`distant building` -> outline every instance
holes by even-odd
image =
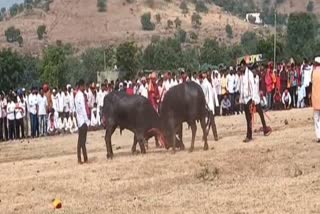
[[[261,14],[259,13],[250,13],[246,14],[246,21],[251,23],[254,24],[263,24],[263,20],[261,18]]]

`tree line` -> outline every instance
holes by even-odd
[[[258,36],[255,32],[247,32],[242,35],[240,43],[233,45],[229,45],[221,43],[216,39],[206,39],[202,45],[195,45],[185,42],[186,32],[182,32],[178,28],[174,37],[162,39],[159,37],[154,37],[148,46],[144,48],[132,41],[126,41],[116,46],[112,46],[86,49],[83,53],[79,55],[70,44],[63,44],[61,41],[44,49],[41,58],[33,57],[29,55],[23,55],[10,49],[4,49],[0,51],[0,73],[1,77],[0,82],[1,90],[7,90],[22,87],[30,88],[32,86],[39,86],[43,81],[53,86],[63,86],[68,83],[75,84],[78,79],[82,78],[88,81],[96,81],[97,72],[103,71],[105,66],[112,69],[115,65],[121,70],[127,72],[127,77],[132,78],[140,71],[144,69],[149,70],[174,70],[182,68],[189,72],[204,70],[220,64],[233,65],[236,63],[236,58],[248,54],[263,54],[266,60],[272,60],[274,43],[273,36],[263,37]],[[305,58],[311,58],[316,55],[320,55],[320,49],[319,26],[317,19],[313,15],[305,13],[297,13],[289,16],[287,32],[279,35],[276,46],[277,52],[277,61],[287,60],[292,56],[297,62],[301,62]],[[196,36],[190,33],[189,37]]]

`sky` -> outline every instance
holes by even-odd
[[[22,3],[25,1],[23,0],[0,0],[0,8],[4,7],[8,8],[15,3]]]

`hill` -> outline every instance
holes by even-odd
[[[114,44],[118,44],[126,40],[133,40],[140,44],[145,46],[150,41],[153,36],[157,36],[166,37],[174,35],[176,29],[167,29],[167,22],[169,19],[173,21],[178,17],[182,22],[181,28],[187,32],[193,31],[197,33],[200,43],[203,39],[216,37],[221,41],[232,43],[238,42],[241,36],[245,31],[252,30],[258,31],[262,34],[266,29],[252,25],[212,4],[207,4],[209,10],[207,14],[201,13],[202,19],[202,24],[200,29],[192,29],[191,16],[195,10],[194,4],[188,2],[189,13],[184,15],[179,7],[182,0],[180,0],[169,3],[163,0],[154,0],[154,4],[150,8],[145,0],[137,0],[130,4],[125,0],[107,0],[107,12],[98,12],[96,0],[54,0],[48,12],[38,9],[34,9],[30,11],[26,11],[6,21],[0,22],[0,47],[11,47],[18,48],[18,44],[10,44],[6,42],[4,32],[8,27],[13,26],[20,29],[24,40],[23,48],[18,49],[24,52],[30,52],[34,54],[38,54],[46,46],[60,40],[63,42],[70,43],[81,50],[88,47]],[[144,31],[140,22],[140,16],[146,12],[150,12],[152,16],[152,21],[156,22],[155,14],[160,14],[161,18],[161,23],[157,24],[154,31]],[[47,37],[42,41],[38,40],[36,32],[38,26],[44,24],[47,28]],[[233,39],[228,39],[225,28],[227,24],[231,24],[234,34]]]

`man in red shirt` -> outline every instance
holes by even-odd
[[[157,84],[156,85],[157,76],[155,72],[153,72],[150,76],[148,87],[148,98],[156,112],[158,112],[158,107],[160,96]]]

